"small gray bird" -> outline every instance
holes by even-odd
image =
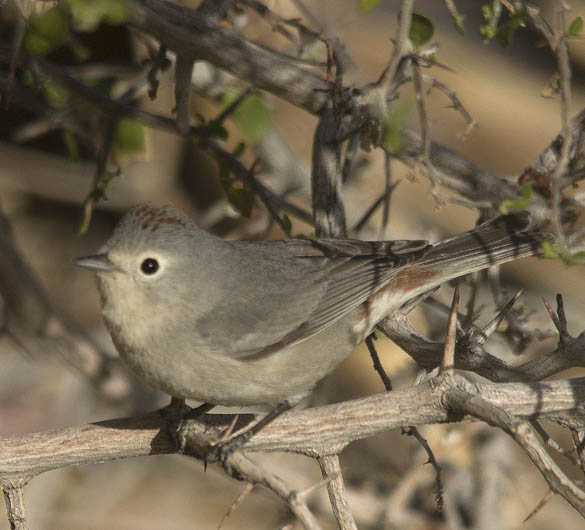
[[[189,398],[216,405],[275,405],[287,401],[292,404],[302,399],[318,381],[332,371],[372,330],[378,322],[410,300],[448,280],[501,263],[540,253],[542,241],[555,241],[551,234],[528,232],[528,213],[511,214],[489,221],[468,232],[430,246],[426,241],[377,241],[306,239],[267,242],[225,241],[198,228],[192,221],[170,206],[158,208],[142,204],[126,214],[98,255],[76,259],[75,264],[97,272],[103,317],[121,357],[136,374],[148,384],[176,398]]]

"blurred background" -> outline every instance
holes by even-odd
[[[0,262],[0,436],[53,429],[149,411],[165,404],[169,398],[145,387],[117,363],[117,355],[99,316],[99,301],[93,276],[71,265],[72,258],[95,253],[127,208],[141,202],[172,203],[189,214],[204,228],[229,239],[284,237],[260,206],[247,218],[226,199],[216,162],[189,140],[156,129],[118,130],[115,159],[122,173],[113,179],[105,201],[98,202],[85,235],[78,235],[96,164],[83,140],[101,117],[82,108],[56,87],[47,87],[44,97],[59,109],[59,119],[16,101],[0,109]],[[395,431],[350,445],[340,458],[358,528],[476,528],[481,513],[466,513],[471,498],[479,499],[492,528],[583,529],[583,519],[561,499],[554,496],[530,521],[522,522],[547,494],[549,488],[529,461],[507,436],[482,424],[464,424],[421,428],[444,470],[446,514],[436,513],[433,490],[434,473],[414,439]],[[488,170],[504,175],[517,175],[548,146],[560,129],[559,98],[541,95],[556,68],[554,58],[531,31],[519,29],[509,47],[481,40],[481,1],[458,2],[465,19],[466,35],[458,33],[442,2],[427,0],[415,4],[434,23],[437,60],[447,67],[429,71],[455,92],[478,125],[462,140],[467,125],[442,92],[429,92],[432,138]],[[160,456],[54,471],[35,478],[23,491],[32,529],[155,529],[216,528],[243,485],[196,461],[176,456]],[[246,141],[242,162],[249,166],[257,156],[262,160],[261,180],[299,206],[309,209],[311,147],[316,118],[270,95],[252,95],[251,109],[225,122],[230,150]],[[370,13],[359,14],[359,1],[313,2],[304,2],[327,30],[341,37],[357,67],[348,73],[348,81],[359,87],[378,78],[390,57],[399,1],[383,0]],[[382,237],[436,240],[473,227],[475,211],[457,204],[439,204],[431,196],[429,182],[398,163],[392,162],[393,181],[401,181],[391,198],[390,221]],[[583,269],[552,261],[525,260],[502,268],[503,283],[511,291],[524,286],[522,304],[535,309],[532,322],[546,333],[553,327],[539,298],[563,293],[573,335],[585,328]],[[145,74],[142,64],[152,43],[121,25],[100,24],[93,31],[75,34],[76,43],[90,53],[86,60],[61,47],[49,55],[53,61],[82,67],[93,62],[121,65],[122,74],[114,78],[111,69],[98,82],[119,96]],[[335,402],[384,391],[364,346],[358,348],[315,392],[305,406]],[[384,189],[384,159],[380,151],[359,154],[344,189],[349,226],[353,226]],[[272,494],[257,488],[223,524],[225,529],[298,527],[288,509]],[[195,65],[193,115],[211,119],[224,109],[231,90],[241,90],[241,84],[203,64]],[[300,489],[308,487],[321,479],[318,464],[307,458],[276,454],[252,456]],[[287,53],[289,44],[255,13],[243,8],[229,21],[248,38]],[[375,343],[395,388],[413,383],[417,368],[406,354],[382,337]],[[584,107],[585,44],[581,38],[570,41],[574,89],[571,116]],[[151,102],[143,85],[138,105],[167,116],[174,105],[172,75],[161,71],[157,99]],[[529,343],[521,358],[513,354],[508,341],[494,337],[487,350],[510,361],[521,362],[555,347],[555,337]],[[446,315],[423,307],[411,314],[414,325],[432,338],[442,337]],[[1,46],[10,49],[17,13],[9,1],[0,12]],[[395,108],[407,125],[417,128],[416,108],[410,88],[404,87]],[[314,493],[310,504],[325,528],[335,528],[324,487]],[[265,4],[285,18],[303,17],[293,1],[267,0]],[[378,212],[359,234],[364,239],[380,238],[381,219]],[[85,112],[86,130],[63,132],[75,112]],[[483,322],[495,314],[495,306],[487,289],[481,294]],[[315,42],[306,52],[311,59],[324,61],[324,45]],[[292,218],[292,234],[310,233],[313,228]],[[570,17],[585,16],[585,3],[574,0]],[[106,374],[91,355],[97,350],[108,358]],[[436,296],[448,304],[453,290],[445,285]],[[567,434],[552,430],[560,446],[570,447]],[[536,2],[550,19],[555,2]],[[41,14],[52,2],[31,2],[32,10]],[[8,528],[4,505],[0,509],[0,529]],[[559,460],[573,479],[575,469]],[[2,61],[1,73],[6,79],[7,63]]]

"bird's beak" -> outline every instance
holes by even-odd
[[[91,256],[77,258],[72,262],[76,265],[93,271],[100,272],[111,272],[119,269],[112,262],[109,258],[107,254],[100,254]]]

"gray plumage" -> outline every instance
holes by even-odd
[[[366,242],[354,240],[321,240],[303,239],[269,242],[228,242],[200,230],[191,220],[169,206],[158,209],[145,204],[127,212],[98,256],[78,259],[77,264],[97,271],[105,322],[123,359],[145,382],[174,396],[227,405],[277,404],[283,400],[298,401],[362,341],[382,318],[411,299],[449,279],[507,261],[539,253],[542,241],[553,241],[552,235],[526,232],[530,220],[527,214],[506,215],[484,224],[471,231],[434,245],[421,241]]]

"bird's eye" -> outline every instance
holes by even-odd
[[[142,272],[147,275],[152,275],[157,272],[159,268],[159,264],[157,260],[153,258],[146,258],[142,262],[140,267]]]

